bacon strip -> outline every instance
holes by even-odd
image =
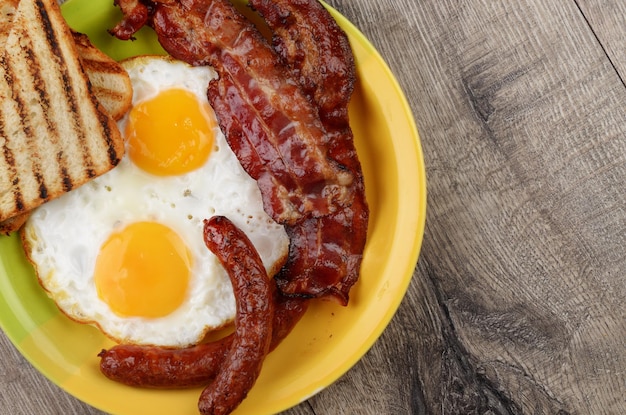
[[[349,290],[359,277],[363,250],[366,242],[369,212],[365,197],[363,174],[353,141],[353,136],[349,124],[348,105],[356,78],[354,60],[347,36],[325,8],[316,0],[251,0],[250,4],[263,16],[273,33],[273,44],[284,62],[296,76],[308,97],[316,106],[329,138],[329,157],[350,170],[354,177],[352,184],[352,202],[323,217],[310,217],[286,228],[291,240],[289,261],[275,278],[283,294],[317,297],[328,296],[343,304],[347,304]]]
[[[119,6],[125,16],[115,27],[109,30],[110,33],[122,40],[132,40],[134,34],[146,24],[149,18],[150,10],[148,6],[139,0],[114,0],[114,5]]]
[[[327,10],[316,0],[250,0],[250,5],[261,14],[273,32],[273,47],[281,57],[283,62],[293,73],[305,93],[318,106],[321,119],[327,129],[344,128],[348,120],[347,105],[353,91],[356,77],[354,60],[347,36]]]
[[[302,92],[296,80],[290,78],[279,58],[252,23],[247,20],[226,0],[187,0],[159,5],[152,18],[152,24],[162,46],[174,57],[196,65],[212,65],[221,77],[211,87],[209,98],[228,141],[249,174],[263,186],[264,205],[269,215],[279,223],[292,224],[306,216],[323,216],[351,202],[352,174],[342,166],[328,158],[327,135],[316,109]]]

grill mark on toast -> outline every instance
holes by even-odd
[[[5,54],[4,62],[6,66],[5,78],[12,91],[13,102],[15,102],[17,111],[22,121],[22,130],[26,138],[32,143],[34,136],[32,126],[32,121],[28,110],[28,106],[20,92],[19,83],[14,78],[15,68],[12,62],[11,56]],[[37,182],[39,194],[39,197],[45,200],[48,193],[41,171],[41,164],[38,162],[41,158],[36,149],[33,148],[33,156],[31,160],[33,170],[33,174]],[[16,191],[21,194],[20,190]],[[22,209],[25,207],[22,204]]]
[[[34,88],[37,92],[41,101],[43,95],[45,95],[45,84],[39,75],[40,71],[40,66],[31,46],[31,48],[25,49],[25,53],[31,65],[28,65],[28,69],[32,77]],[[26,115],[27,111],[27,105],[22,97],[17,100],[20,115],[22,119],[28,119],[29,121],[28,125],[25,125],[24,130],[28,139],[33,143],[35,139],[35,134],[32,128],[32,120],[30,114]],[[39,198],[47,201],[49,193],[46,184],[45,176],[41,172],[41,164],[38,162],[34,170],[34,175],[38,184]],[[49,107],[44,105],[44,109]],[[41,103],[46,105],[46,102]]]
[[[116,75],[120,72],[119,68],[119,64],[115,62],[107,61],[96,60],[82,57],[81,60],[83,67],[91,72],[98,72],[103,74]]]
[[[108,88],[100,87],[93,87],[94,93],[99,97],[102,99],[121,100],[124,98],[124,93],[114,90]]]
[[[92,44],[87,35],[75,31],[71,31],[78,53],[80,62],[92,85],[93,91],[101,105],[108,115],[116,121],[121,119],[131,104],[132,96],[132,86],[127,73],[118,62],[113,60],[102,52]],[[120,140],[117,137],[116,142]]]
[[[83,121],[79,111],[77,100],[73,92],[72,83],[72,79],[67,68],[62,50],[57,38],[53,25],[42,0],[37,0],[37,9],[39,12],[39,21],[44,29],[49,46],[58,60],[58,64],[60,69],[63,87],[67,98],[67,102],[70,107],[70,112],[72,115],[73,127],[83,142],[85,138],[84,133],[85,129]],[[86,175],[90,178],[96,177],[96,171],[94,170],[92,157],[87,146],[81,146],[84,166]]]
[[[62,165],[61,170],[62,177],[63,189],[67,192],[68,192],[74,188],[73,183],[71,179],[71,177],[66,167]],[[58,156],[61,157],[61,155]]]
[[[17,210],[21,212],[24,208],[23,196],[19,189],[19,178],[16,171],[14,154],[8,146],[9,145],[3,145],[3,155],[5,162],[9,168],[9,175],[12,186],[13,201]],[[5,127],[4,118],[0,116],[0,136],[7,137]],[[0,61],[0,65],[5,66],[4,56]]]
[[[33,79],[37,86],[40,102],[43,109],[43,114],[48,129],[52,134],[49,135],[50,140],[58,147],[60,143],[58,139],[59,135],[57,125],[51,117],[51,114],[49,110],[51,107],[51,101],[49,92],[44,83],[40,65],[34,63],[35,59],[33,55],[32,59],[34,64],[29,66],[30,72]],[[63,189],[67,192],[73,189],[74,187],[71,176],[65,164],[67,160],[65,159],[63,150],[62,149],[57,152],[56,159],[60,172],[59,176],[60,176]],[[54,52],[58,52],[56,48]]]
[[[109,161],[110,165],[118,165],[120,158],[115,147],[114,133],[111,127],[110,118],[102,108],[94,93],[91,82],[85,74],[85,79],[90,98],[94,107],[98,108],[97,114],[105,139]],[[40,12],[40,17],[45,26],[46,33],[51,45],[63,63],[62,67],[64,84],[68,90],[71,83],[66,64],[64,64],[65,60],[62,54],[60,46],[55,36],[50,19],[41,0],[37,0]],[[85,129],[82,123],[82,119],[78,120],[79,114],[75,95],[70,92],[71,100],[72,112],[76,114],[75,119],[76,119],[75,128],[79,128],[79,135],[83,138]],[[93,168],[93,162],[90,155],[87,150],[85,145],[85,157],[88,157],[87,172],[89,178],[93,178],[97,175]],[[79,64],[84,72],[82,65],[79,59]]]
[[[98,119],[103,131],[107,146],[107,151],[110,165],[116,166],[120,162],[120,158],[115,148],[115,141],[113,138],[114,134],[111,127],[110,118],[96,97],[96,93],[92,84],[88,77],[86,77],[88,92],[89,90],[89,95],[94,106],[98,108]],[[85,61],[92,62],[93,67],[98,67],[101,72],[112,73],[118,72],[110,69],[114,66],[112,64],[109,69],[105,69],[107,65],[95,65],[93,60],[88,59],[79,59],[79,63],[84,73],[86,73],[85,68]]]
[[[66,192],[108,170],[120,161],[123,148],[117,126],[100,103],[77,50],[73,50],[74,43],[67,43],[70,29],[64,26],[56,4],[48,0],[27,0],[15,15],[29,24],[13,25],[7,33],[12,51],[0,52],[0,68],[4,69],[2,93],[8,99],[0,112],[0,161],[2,165],[2,221],[5,214],[19,215],[61,194],[61,188]],[[98,76],[108,77],[109,73],[118,75],[119,67],[94,64],[98,69]]]
[[[38,191],[39,189],[39,195],[40,199],[45,200],[49,199],[48,198],[48,190],[45,184],[45,179],[41,173],[42,172],[36,171],[35,173],[35,177],[36,179],[39,184]]]
[[[101,106],[95,95],[91,82],[88,79],[87,82],[89,93],[94,104],[98,109],[99,107],[98,114],[99,122],[102,127],[106,141],[108,150],[107,151],[109,159],[109,163],[114,166],[120,162],[120,158],[115,148],[115,144],[113,138],[114,133],[113,133],[110,122],[110,118]]]
[[[17,174],[14,155],[6,142],[3,146],[3,154],[4,160],[8,167],[8,173],[13,189],[12,191],[13,195],[13,201],[16,208],[20,210],[24,209],[23,197],[19,189],[19,178]],[[4,114],[2,110],[0,120],[0,135],[3,137],[8,137],[5,129]],[[8,75],[6,58],[2,55],[0,58],[0,65],[4,68],[5,80],[8,82],[10,78]]]
[[[57,124],[50,117],[51,100],[48,89],[46,88],[43,76],[41,72],[41,66],[30,49],[26,52],[33,64],[29,66],[29,71],[32,77],[33,82],[36,86],[36,90],[39,96],[39,100],[43,110],[43,116],[45,120],[47,129],[52,133],[48,135],[48,139],[58,148],[60,144],[58,138],[58,131]],[[59,175],[64,190],[69,191],[74,187],[70,176],[68,170],[64,164],[66,161],[63,156],[63,151],[59,150],[56,155],[57,164],[59,167]],[[47,190],[40,189],[40,194],[46,194],[45,200],[47,197]]]

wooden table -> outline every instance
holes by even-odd
[[[329,0],[331,4],[362,30],[385,58],[406,93],[419,128],[428,172],[428,216],[423,246],[410,288],[393,321],[366,356],[336,383],[284,415],[331,414],[626,414],[626,3],[622,0],[517,0],[513,1],[445,0]],[[36,372],[2,335],[0,339],[0,414],[101,414],[58,389]]]

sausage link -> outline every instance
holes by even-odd
[[[235,331],[230,349],[213,382],[203,390],[199,402],[199,409],[202,415],[223,415],[231,413],[245,398],[257,379],[271,344],[274,313],[273,289],[259,254],[244,232],[223,216],[216,216],[204,222],[204,239],[207,246],[217,257],[228,273],[235,293],[236,305]]]
[[[232,344],[233,336],[230,335],[216,341],[182,349],[167,349],[155,346],[131,345],[124,344],[116,346],[108,350],[102,350],[98,356],[101,358],[100,365],[101,372],[110,379],[133,387],[164,388],[182,388],[206,385],[214,379],[219,367],[224,360]]]
[[[134,387],[157,388],[180,388],[201,386],[206,385],[214,379],[219,367],[224,360],[231,346],[234,335],[232,334],[218,340],[183,349],[169,349],[153,346],[145,346],[121,344],[100,352],[100,369],[103,374],[112,380]],[[308,305],[308,301],[300,298],[292,298],[281,295],[276,289],[273,279],[271,283],[275,294],[275,309],[270,350],[274,350],[290,332],[304,314]]]

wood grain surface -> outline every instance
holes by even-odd
[[[626,3],[622,0],[519,0],[508,2],[481,0],[329,0],[331,4],[358,27],[382,54],[405,92],[419,128],[428,174],[428,217],[422,250],[408,293],[390,325],[367,354],[336,383],[283,415],[474,414],[626,414],[626,45]],[[23,359],[4,336],[0,336],[0,414],[102,414],[52,385]]]

